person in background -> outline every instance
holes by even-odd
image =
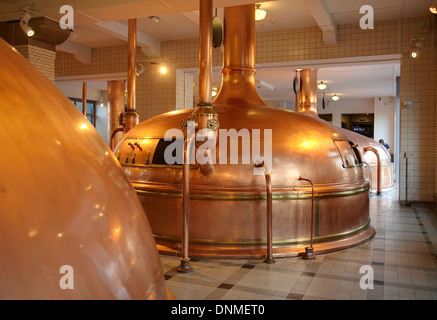
[[[390,147],[389,146],[387,143],[386,144],[382,138],[381,140],[380,138],[379,143],[384,146],[388,151]]]

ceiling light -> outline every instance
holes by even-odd
[[[19,21],[20,26],[25,33],[28,37],[32,37],[34,34],[34,30],[28,25],[29,19],[30,21],[31,16],[29,13],[25,12],[20,19],[20,23]]]
[[[437,14],[437,0],[435,0],[432,4],[429,9],[433,14]]]
[[[332,100],[334,101],[338,101],[339,100],[339,96],[336,95],[338,94],[334,94],[334,96],[332,96]]]
[[[318,85],[318,89],[321,90],[325,90],[327,86],[322,80]]]
[[[217,94],[218,89],[216,88],[212,88],[212,97],[215,97]]]
[[[266,16],[267,12],[264,10],[260,9],[261,4],[256,4],[255,7],[256,5],[255,14],[255,20],[258,21],[263,20]]]

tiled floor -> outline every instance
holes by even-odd
[[[341,251],[316,256],[315,260],[310,261],[299,258],[277,258],[275,264],[265,264],[262,260],[250,259],[192,259],[191,264],[194,270],[191,274],[178,274],[176,269],[179,264],[179,257],[161,255],[167,286],[177,300],[248,300],[315,299],[364,300],[368,299],[379,300],[417,299],[424,300],[437,299],[437,212],[434,207],[426,204],[400,205],[396,199],[396,190],[379,196],[371,195],[370,219],[378,232],[373,239],[359,246]],[[364,264],[373,267],[374,283],[373,289],[361,289],[359,280],[370,273],[359,270]]]

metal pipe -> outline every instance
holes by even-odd
[[[189,187],[190,160],[190,157],[193,145],[193,130],[190,130],[188,125],[187,128],[187,136],[185,140],[184,153],[184,161],[182,175],[182,207],[183,209],[182,220],[181,253],[180,264],[178,268],[177,267],[177,272],[182,273],[189,273],[193,271],[193,269],[190,265],[189,250]]]
[[[377,159],[377,195],[380,195],[382,191],[381,189],[382,185],[381,183],[382,171],[382,162],[380,156],[378,152],[375,148],[371,147],[364,147],[364,152],[370,151],[374,153],[376,155]]]
[[[317,116],[317,69],[304,69],[300,71],[300,77],[302,82],[302,86],[300,96],[300,103],[297,111]]]
[[[200,104],[207,104],[211,105],[212,99],[212,44],[213,40],[212,38],[213,34],[212,29],[213,9],[212,0],[200,0],[199,33],[199,80],[199,92]]]
[[[362,161],[362,163],[366,165],[368,169],[369,175],[370,189],[369,189],[371,193],[372,191],[372,174],[370,165],[366,162]]]
[[[137,27],[137,19],[128,19],[128,77],[127,88],[128,92],[127,111],[124,115],[124,126],[125,132],[127,132],[139,123],[139,117],[135,110],[136,106],[136,71],[135,69],[136,61]]]
[[[86,118],[87,112],[87,94],[87,83],[85,82],[83,82],[82,91],[82,112]]]
[[[196,122],[196,133],[203,129],[207,129],[203,138],[214,139],[217,141],[217,131],[219,126],[218,115],[213,108],[212,99],[212,51],[213,43],[212,39],[213,31],[212,25],[213,15],[213,9],[212,0],[200,0],[199,35],[199,88],[200,100],[198,106],[195,111],[191,114],[190,119]],[[208,158],[207,163],[199,165],[201,174],[208,177],[214,170],[215,166],[215,159],[213,159],[215,152],[209,152],[204,155]],[[204,140],[196,141],[196,146],[200,146]]]
[[[115,145],[115,136],[118,132],[122,132],[124,131],[123,127],[118,127],[120,128],[116,128],[112,133],[111,136],[110,140],[111,138],[110,146],[112,151],[114,151]]]
[[[295,111],[298,112],[299,110],[300,103],[301,87],[301,81],[299,73],[300,73],[301,69],[296,69],[295,78],[294,76],[293,83],[293,87],[295,94]]]
[[[405,202],[407,206],[409,206],[412,204],[408,202],[408,158],[407,153],[404,153],[405,161]]]
[[[312,200],[311,219],[311,223],[310,242],[310,246],[305,248],[305,253],[302,258],[306,260],[311,260],[315,259],[315,257],[313,249],[313,242],[314,222],[314,213],[315,215],[314,209],[314,205],[315,201],[314,196],[314,186],[313,182],[309,179],[299,177],[298,181],[299,180],[301,180],[306,181],[310,183],[312,188]]]
[[[271,177],[270,173],[268,169],[265,165],[264,161],[254,164],[258,168],[263,168],[264,173],[266,182],[267,204],[267,248],[266,258],[263,262],[271,264],[276,262],[273,259],[273,241],[272,222],[273,218],[272,211],[272,186]]]
[[[114,137],[114,141],[111,143],[111,138],[114,131],[118,128],[123,125],[122,117],[125,110],[125,96],[126,80],[112,80],[107,82],[108,103],[107,132],[108,146],[109,144],[113,150],[112,145],[116,146],[121,139],[121,135],[118,137]]]

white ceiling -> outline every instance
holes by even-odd
[[[127,44],[126,26],[128,18],[137,18],[137,33],[140,40],[153,46],[163,41],[198,38],[198,12],[199,0],[46,0],[33,0],[32,2],[38,9],[35,15],[44,15],[59,21],[62,15],[58,12],[61,5],[71,3],[75,11],[74,31],[78,37],[69,41],[87,48],[93,48]],[[278,0],[258,2],[253,0],[213,0],[218,16],[223,20],[223,7],[251,3],[261,3],[261,7],[267,11],[266,20],[256,23],[256,31],[260,32],[317,26],[324,30],[327,24],[335,25],[353,23],[358,23],[362,16],[359,12],[361,5],[371,5],[374,9],[376,21],[415,16],[424,16],[430,13],[428,9],[433,0]],[[351,97],[385,96],[394,94],[393,86],[397,65],[392,63],[365,66],[324,67],[319,69],[318,79],[327,81],[329,92],[341,94],[346,98]],[[266,99],[275,97],[279,100],[294,100],[294,93],[290,90],[295,70],[291,67],[269,68],[257,66],[257,79],[273,85],[274,91],[262,85],[259,88],[261,96]],[[22,8],[31,2],[24,0],[0,0],[0,21],[4,21],[18,19],[22,13]],[[156,23],[147,17],[158,16],[161,22]],[[214,77],[217,87],[220,81],[220,72]]]

